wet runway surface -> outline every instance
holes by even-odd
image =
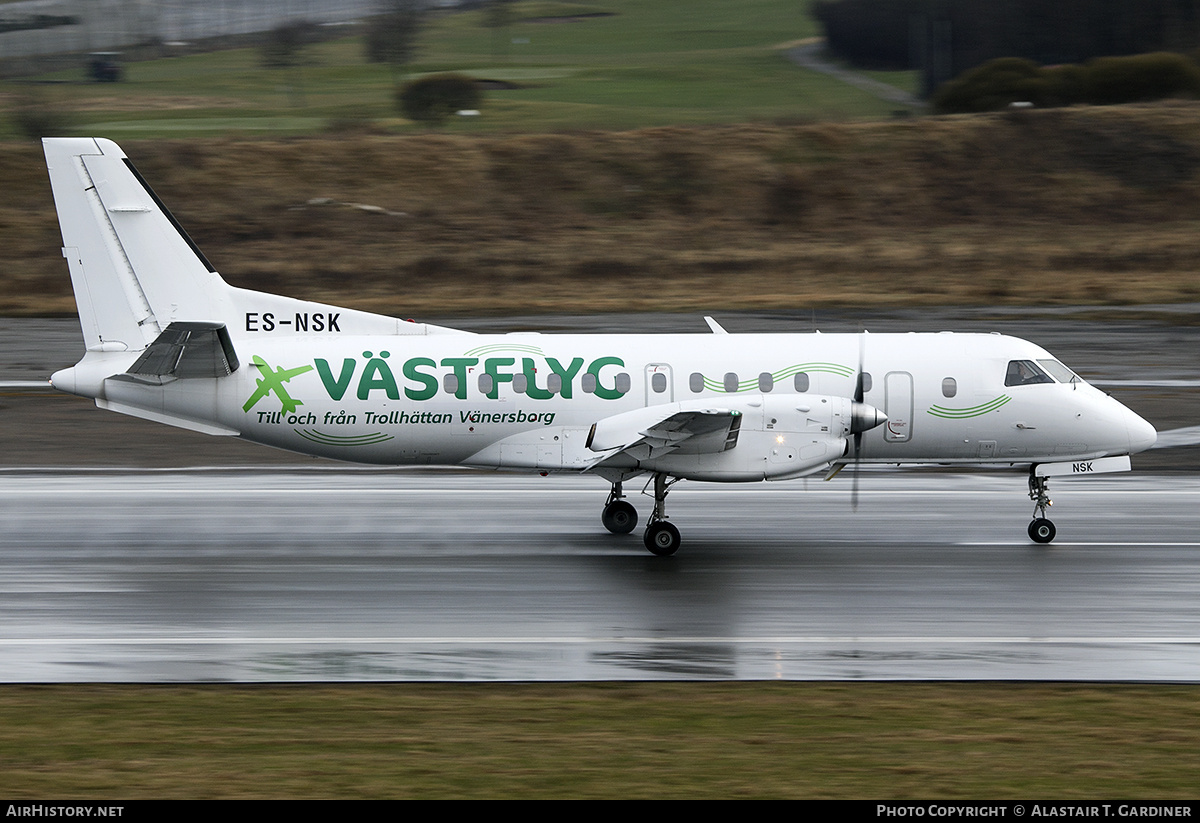
[[[171,681],[706,679],[1006,679],[1200,681],[1200,481],[1181,477],[1125,476],[1063,480],[1054,489],[1059,538],[1050,548],[1031,545],[1024,534],[1030,511],[1021,475],[864,474],[859,512],[850,511],[848,482],[799,481],[738,487],[683,483],[670,496],[670,514],[685,538],[678,556],[656,559],[642,548],[640,534],[609,536],[597,521],[607,487],[597,479],[366,471],[261,471],[9,472],[1,473],[0,681]]]
[[[1133,473],[1052,481],[1058,537],[1050,548],[1031,545],[1024,532],[1031,511],[1022,474],[863,473],[859,512],[849,508],[849,471],[835,479],[738,486],[679,483],[668,509],[685,542],[676,558],[654,558],[643,549],[640,532],[613,538],[598,523],[608,485],[595,478],[359,470],[99,411],[90,402],[28,385],[75,361],[83,350],[75,319],[0,321],[0,489],[0,681],[752,679],[994,679],[1200,681],[1200,447],[1186,445],[1135,455]],[[731,331],[1001,331],[1040,343],[1183,444],[1195,442],[1200,416],[1200,306],[1090,310],[908,309],[871,313],[728,314],[717,317]],[[475,331],[704,331],[702,318],[681,315],[440,320]],[[635,500],[644,520],[650,500]]]

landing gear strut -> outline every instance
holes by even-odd
[[[1048,544],[1053,540],[1056,534],[1056,529],[1053,523],[1045,517],[1046,509],[1053,504],[1048,494],[1048,478],[1037,476],[1036,471],[1036,465],[1030,468],[1029,485],[1029,497],[1035,503],[1034,518],[1028,528],[1028,535],[1035,542],[1041,544]]]
[[[613,484],[612,489],[602,513],[602,523],[608,531],[614,534],[628,534],[636,528],[638,517],[637,512],[633,505],[626,501],[622,492],[622,484],[619,480]]]
[[[656,473],[653,478],[655,504],[644,537],[644,544],[649,551],[658,556],[670,556],[676,553],[681,543],[679,530],[666,519],[665,500],[670,486],[679,479],[671,480],[664,474]]]

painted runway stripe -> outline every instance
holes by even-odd
[[[955,645],[1137,645],[1144,644],[1177,646],[1200,645],[1200,636],[1190,637],[1057,636],[1043,637],[999,636],[995,637],[867,636],[772,636],[750,637],[710,636],[675,636],[588,636],[497,637],[480,636],[458,637],[201,637],[179,636],[151,637],[0,638],[0,647],[31,646],[99,646],[116,645],[139,646],[170,645],[196,646],[235,645],[261,646],[266,645],[298,646],[317,645],[360,646],[365,645],[548,645],[645,644],[812,645],[831,645],[864,644],[893,646],[950,644]]]
[[[1200,542],[1187,542],[1117,541],[1079,542],[1055,541],[1045,547],[1052,549],[1067,547],[1200,547]],[[959,546],[1016,547],[1034,545],[1025,541],[1012,541],[990,541],[962,542],[954,544]]]

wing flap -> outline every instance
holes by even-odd
[[[723,452],[736,447],[743,413],[737,410],[713,408],[684,409],[682,403],[635,410],[604,419],[592,425],[586,447],[599,455],[585,468],[593,469],[615,460],[627,462],[626,457],[640,461],[658,458],[668,454],[706,454]]]

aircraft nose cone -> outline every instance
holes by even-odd
[[[1129,453],[1132,454],[1144,451],[1153,447],[1157,440],[1157,433],[1154,427],[1147,421],[1130,410],[1125,409],[1126,425],[1129,441]]]

